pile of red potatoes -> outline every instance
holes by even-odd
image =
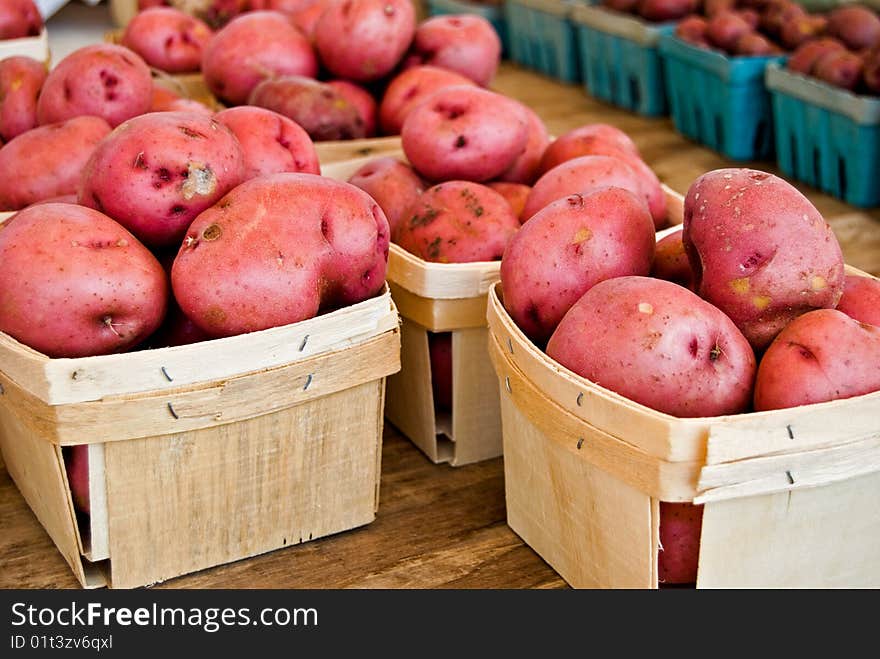
[[[880,282],[846,276],[838,241],[815,207],[788,182],[750,168],[717,170],[698,178],[686,193],[683,230],[657,243],[654,234],[668,222],[665,197],[659,181],[627,134],[605,123],[582,126],[551,141],[546,126],[531,109],[446,68],[405,68],[386,87],[377,122],[400,132],[405,159],[383,158],[367,163],[345,183],[323,178],[307,124],[329,131],[342,104],[298,87],[280,88],[288,72],[259,73],[229,64],[222,91],[247,87],[275,109],[243,105],[217,112],[156,91],[145,59],[125,46],[99,44],[76,51],[51,70],[25,57],[0,61],[0,210],[17,212],[0,227],[0,331],[52,357],[76,357],[187,343],[284,325],[369,298],[383,288],[391,240],[426,261],[441,263],[500,261],[505,307],[524,333],[564,367],[638,403],[680,417],[735,414],[851,397],[880,389]],[[685,504],[662,504],[660,578],[667,583],[694,581],[702,508]],[[448,406],[452,394],[449,335],[431,341],[437,401]],[[68,463],[77,506],[88,512],[87,466],[80,448]],[[377,6],[392,8],[387,20],[399,19],[396,2],[350,1],[330,5],[339,22]],[[342,57],[335,65],[351,71],[369,60],[372,73],[401,63],[377,59]],[[298,122],[283,111],[302,93],[310,113]],[[253,11],[228,22],[205,47],[240,22],[281,14]],[[381,41],[404,57],[403,39]]]
[[[246,104],[269,108],[293,119],[315,140],[351,139],[400,133],[399,106],[414,99],[404,94],[421,94],[452,84],[488,85],[497,71],[502,45],[490,22],[480,16],[467,14],[435,17],[417,23],[411,0],[356,0],[333,2],[322,0],[263,0],[259,2],[215,3],[204,10],[189,9],[189,14],[172,7],[150,7],[136,14],[121,36],[121,44],[138,53],[149,66],[167,73],[201,73],[210,91],[227,107]]]

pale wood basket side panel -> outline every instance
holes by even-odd
[[[381,418],[377,419],[382,383],[380,379],[292,408],[217,428],[108,444],[105,451],[109,513],[109,531],[112,587],[139,586],[360,526],[374,520],[376,500],[376,452],[381,444]]]
[[[390,422],[395,426],[434,462],[438,462],[444,457],[448,460],[449,456],[441,456],[438,451],[437,432],[434,406],[427,329],[404,317],[401,326],[401,371],[388,377],[385,413]]]
[[[877,503],[880,492],[880,472],[821,487],[710,503],[705,504],[697,585],[703,588],[734,587],[749,588],[880,588],[880,561],[877,556],[880,545],[880,507]]]
[[[39,396],[47,403],[56,405],[97,400],[111,396],[171,389],[254,372],[303,360],[319,354],[351,346],[397,326],[397,314],[387,288],[381,295],[327,314],[285,326],[182,346],[74,359],[39,360],[40,355],[4,335],[0,339],[0,355],[4,371],[25,389]],[[8,355],[20,355],[41,363],[49,386],[48,396],[41,395],[44,383],[20,379],[6,368]]]
[[[486,327],[486,296],[457,299],[434,299],[417,295],[391,281],[390,286],[393,298],[401,315],[414,321],[432,331],[439,332],[465,328]]]
[[[0,409],[0,447],[7,470],[24,498],[82,585],[88,586],[81,557],[79,536],[60,448],[35,436],[20,422],[19,418]]]
[[[496,457],[502,454],[501,422],[497,380],[488,351],[488,328],[456,330],[452,334],[453,368],[452,434],[456,446],[452,466],[458,466]]]
[[[656,586],[656,542],[652,543],[654,522],[652,512],[654,505],[650,497],[582,460],[575,460],[560,446],[549,440],[521,414],[512,400],[502,390],[501,405],[504,428],[505,491],[509,526],[572,586],[578,588],[650,588]]]
[[[48,37],[48,31],[44,28],[40,35],[33,37],[27,37],[14,39],[0,40],[0,60],[16,56],[25,56],[48,64],[50,61],[50,51]]]

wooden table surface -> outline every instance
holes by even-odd
[[[175,579],[155,587],[194,588],[562,588],[566,584],[505,525],[502,458],[460,468],[432,464],[392,427],[385,427],[380,505],[376,521],[366,527]],[[587,97],[578,85],[563,85],[505,63],[493,87],[530,104],[547,123],[552,133],[559,134],[584,123],[605,121],[628,131],[662,181],[682,193],[704,171],[733,165],[730,161],[677,135],[669,119],[647,119],[618,110]],[[0,460],[0,588],[72,588],[78,586],[70,570],[17,491]],[[880,276],[880,211],[860,211],[808,188],[802,187],[833,227],[841,243],[847,263]],[[751,163],[764,170],[775,171],[771,163]]]

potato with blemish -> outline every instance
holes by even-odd
[[[21,134],[0,148],[0,210],[17,210],[34,203],[53,198],[76,193],[83,169],[97,146],[110,132],[111,128],[102,118],[93,116],[81,116],[65,121],[38,127]]]
[[[252,91],[248,104],[268,109],[288,117],[302,127],[314,141],[358,139],[366,136],[366,124],[357,106],[350,102],[339,90],[328,84],[301,76],[283,76],[262,81]]]
[[[378,119],[378,109],[376,101],[372,94],[363,87],[345,80],[331,80],[326,83],[335,90],[356,109],[363,121],[365,137],[372,137],[376,135]]]
[[[425,183],[409,165],[393,157],[379,157],[368,162],[351,175],[348,182],[365,191],[379,204],[388,219],[392,241],[396,240],[397,231],[407,212],[416,202],[427,187]]]
[[[540,210],[554,201],[575,194],[587,194],[598,188],[609,186],[620,187],[632,192],[649,203],[649,195],[645,187],[645,179],[622,159],[603,155],[579,157],[565,162],[547,172],[534,184],[523,211],[522,218],[526,222]]]
[[[318,60],[306,37],[292,25],[285,15],[272,11],[255,11],[238,16],[217,32],[204,49],[201,65],[206,84],[214,95],[228,104],[237,105],[247,103],[252,90],[262,81],[288,75],[314,77],[318,71]]]
[[[46,65],[30,57],[15,56],[0,60],[0,140],[8,142],[17,136],[37,126],[37,100],[42,86],[47,76]]]
[[[214,115],[215,120],[229,128],[237,138],[242,147],[244,157],[245,179],[282,172],[296,172],[320,174],[320,166],[314,145],[305,130],[290,119],[270,110],[251,106],[239,106],[224,110]]]
[[[547,340],[570,307],[592,286],[606,279],[628,275],[647,275],[651,268],[655,242],[654,226],[644,202],[631,192],[622,188],[605,187],[586,194],[575,194],[551,203],[531,218],[512,239],[502,259],[501,276],[505,307],[519,327],[536,342],[542,343]]]
[[[160,112],[134,118],[117,127],[97,148],[83,171],[78,197],[79,203],[102,211],[122,224],[148,246],[155,247],[178,244],[191,221],[244,179],[244,157],[241,145],[228,128],[210,117],[188,112]]]
[[[842,295],[844,282],[844,264],[840,246],[833,232],[810,201],[789,183],[768,173],[744,168],[714,170],[698,178],[687,192],[684,207],[683,240],[694,275],[694,290],[729,316],[757,351],[766,348],[781,329],[799,315],[818,308],[834,308]]]
[[[149,68],[140,56],[125,47],[109,44],[97,44],[78,49],[60,61],[50,72],[44,84],[38,100],[37,115],[40,124],[54,123],[78,116],[91,115],[103,117],[113,128],[129,118],[148,112],[152,95],[152,78]]]
[[[427,179],[437,181],[460,179],[481,182],[496,178],[511,168],[527,147],[529,134],[529,119],[521,104],[512,99],[477,87],[457,86],[442,89],[427,98],[408,114],[401,131],[402,148],[414,169]]]
[[[414,6],[410,0],[341,0],[328,5],[315,25],[314,32],[315,47],[325,68],[335,76],[358,82],[368,82],[380,79],[391,72],[398,64],[411,43],[416,30],[416,19]]]
[[[415,33],[410,52],[405,61],[406,65],[423,64],[441,67],[464,75],[483,87],[488,87],[496,72],[501,58],[501,41],[492,24],[485,18],[476,14],[466,14],[439,15],[428,18],[420,23]]]
[[[310,174],[283,173],[252,179],[240,185],[193,221],[174,261],[171,277],[175,297],[186,316],[210,336],[227,336],[279,326],[313,317],[321,311],[349,305],[376,295],[384,285],[389,245],[388,222],[380,208],[365,192],[349,184]]]
[[[549,134],[543,120],[532,110],[525,105],[519,104],[527,117],[528,134],[525,148],[521,154],[517,157],[509,168],[498,177],[500,181],[532,185],[538,176],[538,170],[543,154],[549,143]]]
[[[572,307],[559,324],[547,346],[547,354],[569,370],[601,386],[655,410],[679,417],[704,417],[741,413],[748,409],[751,401],[756,365],[755,356],[747,340],[725,314],[687,289],[667,281],[647,277],[629,276],[605,280],[590,288]]]
[[[433,66],[417,66],[405,70],[393,78],[385,90],[379,108],[379,119],[383,132],[387,135],[398,135],[409,112],[430,95],[446,87],[465,85],[476,85],[470,79],[457,73]]]
[[[405,215],[396,233],[396,242],[404,249],[427,261],[446,263],[459,263],[497,260],[501,258],[508,243],[519,227],[519,222],[506,201],[501,195],[485,186],[467,181],[448,181],[427,189]]]
[[[94,210],[73,204],[54,203],[35,205],[19,212],[0,227],[0,331],[51,357],[80,357],[120,352],[138,345],[160,326],[169,296],[166,275],[156,258],[126,230],[113,220]]]
[[[757,411],[786,408],[852,397],[880,390],[880,327],[858,321],[835,309],[822,309],[806,313],[795,319],[782,330],[767,349],[760,362],[755,385],[754,404]]]
[[[182,73],[199,71],[201,64],[203,52],[213,34],[211,28],[198,18],[171,7],[156,7],[140,12],[134,16],[126,27],[120,43],[139,54],[149,65],[170,73]]]

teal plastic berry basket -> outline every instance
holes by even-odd
[[[853,205],[865,208],[880,205],[880,99],[856,94],[787,70],[776,64],[770,64],[766,72],[766,83],[771,95],[775,127],[777,165],[787,176],[804,182]]]
[[[658,46],[661,35],[674,32],[674,23],[653,24],[634,16],[595,6],[577,6],[572,13],[572,21],[576,27],[582,80],[588,93],[604,101],[646,116],[663,116],[667,114],[667,105],[663,62]]]
[[[658,43],[664,64],[667,98],[674,124],[679,132],[722,153],[733,160],[763,160],[771,158],[774,150],[773,117],[769,92],[765,85],[765,69],[770,62],[783,62],[787,56],[741,56],[731,57],[718,51],[692,45],[679,39],[672,34],[662,34]]]
[[[491,23],[499,37],[502,45],[502,56],[508,56],[510,51],[506,15],[502,5],[491,5],[463,0],[427,0],[428,12],[430,16],[456,14],[473,14],[480,15]]]
[[[510,60],[564,82],[573,83],[580,81],[579,62],[575,28],[570,19],[572,7],[578,3],[567,0],[508,0],[505,4],[510,47]]]

